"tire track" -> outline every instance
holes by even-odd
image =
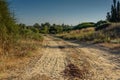
[[[49,77],[53,80],[65,80],[61,74],[61,73],[65,68],[66,61],[66,57],[65,53],[60,50],[59,46],[56,41],[52,40],[50,39],[52,38],[45,38],[46,42],[48,42],[44,44],[45,48],[43,52],[43,56],[35,63],[33,63],[34,67],[26,67],[29,69],[25,69],[27,70],[20,76],[18,77],[20,78],[14,79],[12,80],[29,80],[34,79],[35,76],[36,78],[36,75],[45,75]],[[55,45],[55,49],[54,47]]]
[[[10,80],[75,80],[68,77],[66,78],[64,77],[62,72],[64,71],[67,65],[72,63],[79,68],[84,68],[83,64],[90,66],[88,65],[89,63],[91,67],[88,69],[94,72],[95,72],[95,74],[94,76],[90,74],[90,77],[94,77],[89,79],[83,79],[86,80],[119,80],[120,78],[120,68],[117,68],[116,63],[111,60],[107,59],[110,57],[112,57],[108,52],[102,51],[101,50],[92,48],[87,46],[83,47],[82,46],[82,45],[77,44],[68,42],[60,39],[48,36],[45,38],[43,49],[44,48],[42,53],[43,53],[42,57],[41,58],[33,59],[30,63],[30,65],[26,66],[26,67],[22,73],[17,77]],[[82,79],[78,79],[76,80],[80,80]],[[105,55],[107,56],[104,56]]]

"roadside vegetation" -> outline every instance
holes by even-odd
[[[7,76],[7,75],[3,73],[8,73],[7,70],[10,69],[18,67],[18,64],[20,64],[21,60],[25,63],[21,64],[22,65],[26,63],[27,61],[24,60],[28,60],[26,58],[31,56],[35,54],[32,53],[39,48],[42,44],[43,38],[41,34],[40,34],[38,29],[31,27],[32,28],[28,28],[25,26],[17,24],[16,20],[13,14],[13,13],[10,12],[9,7],[9,6],[6,0],[0,0],[0,79],[2,75],[3,76]]]
[[[18,25],[13,14],[9,11],[8,4],[5,0],[0,0],[0,33],[1,31],[0,36],[0,54],[3,55],[7,56],[12,55],[13,55],[15,50],[18,49],[15,47],[19,47],[17,46],[21,47],[20,42],[23,40],[33,40],[42,41],[43,39],[41,35],[37,29],[32,27],[31,28],[27,28],[27,27],[22,25]],[[11,52],[12,51],[14,52]]]
[[[119,29],[120,31],[120,26],[119,28],[120,24],[118,23],[112,23],[104,21],[101,21],[97,22],[94,26],[96,27],[81,28],[83,29],[72,30],[69,32],[64,32],[61,34],[56,35],[58,36],[65,39],[69,39],[76,40],[76,39],[82,41],[90,41],[95,43],[99,43],[108,42],[120,43],[119,39],[120,41],[120,35],[119,37],[120,34]]]
[[[8,75],[8,70],[12,69],[21,68],[25,66],[30,58],[38,55],[36,51],[39,49],[39,52],[42,48],[42,44],[44,40],[44,35],[50,34],[55,35],[58,37],[68,40],[77,40],[82,42],[101,43],[107,43],[108,46],[107,47],[112,45],[116,46],[114,48],[120,49],[120,2],[115,0],[113,0],[113,4],[111,7],[111,12],[109,12],[108,11],[106,20],[101,20],[96,23],[90,22],[86,22],[73,26],[63,24],[59,25],[55,24],[51,24],[48,22],[39,24],[37,23],[33,24],[35,25],[28,26],[22,23],[18,24],[15,18],[13,13],[10,12],[9,7],[9,6],[6,0],[0,0],[0,78],[5,76]],[[72,64],[69,64],[64,72],[66,76],[73,76],[73,75],[71,71],[73,71],[71,67],[72,67],[75,69],[75,73],[78,74],[80,74],[84,76],[85,75],[81,73],[82,71],[78,69],[79,68]],[[74,75],[77,76],[78,78],[82,78],[78,75]],[[69,71],[67,70],[68,68],[69,70]]]
[[[35,25],[28,26],[24,24],[17,24],[16,20],[15,19],[14,14],[10,12],[9,7],[7,1],[1,0],[0,3],[0,39],[0,54],[7,55],[13,55],[15,50],[19,48],[15,46],[21,46],[21,42],[24,41],[30,41],[32,40],[42,42],[43,40],[42,34],[57,34],[57,36],[58,36],[65,39],[76,39],[82,41],[91,41],[95,43],[108,42],[120,43],[120,23],[119,24],[120,16],[119,14],[120,10],[120,2],[115,0],[113,0],[113,4],[111,7],[111,11],[107,13],[107,17],[105,21],[101,20],[96,23],[90,22],[86,22],[79,24],[75,26],[71,26],[63,24],[59,25],[55,24],[51,24],[48,22],[39,24],[37,23],[33,24]]]
[[[60,34],[57,34],[58,37],[60,37],[64,39],[73,40],[77,40],[86,42],[99,43],[110,43],[112,45],[114,44],[118,45],[119,49],[120,47],[119,43],[120,45],[120,12],[119,14],[120,10],[120,3],[119,1],[113,0],[113,3],[111,7],[111,12],[108,12],[106,18],[106,20],[101,20],[96,23],[89,22],[85,22],[77,25],[78,26],[75,26],[71,29],[72,30],[68,32],[64,32]]]

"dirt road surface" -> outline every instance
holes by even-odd
[[[12,77],[4,79],[2,80],[120,80],[120,55],[117,55],[109,52],[109,51],[100,50],[100,49],[95,47],[92,45],[83,45],[72,42],[65,41],[61,39],[50,36],[46,36],[44,41],[43,48],[42,52],[39,53],[42,53],[42,57],[37,56],[37,58],[33,58],[25,68],[19,71],[20,72],[12,71],[10,73]],[[119,52],[117,53],[119,54]]]

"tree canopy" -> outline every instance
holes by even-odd
[[[106,18],[107,16],[107,20],[111,22],[120,22],[120,2],[115,0],[113,0],[113,4],[111,6],[111,12],[108,12]]]

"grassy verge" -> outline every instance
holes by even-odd
[[[117,35],[118,31],[117,33],[114,29],[110,31],[109,29],[109,31],[105,30],[95,31],[94,28],[86,28],[88,29],[74,30],[70,32],[65,32],[61,34],[59,34],[56,36],[63,38],[64,39],[73,40],[86,41],[84,42],[89,41],[95,43],[107,43],[105,42],[110,43],[114,43],[119,44],[120,42],[120,38],[118,33]]]
[[[2,43],[0,44],[4,46],[0,46],[0,79],[7,78],[11,75],[10,72],[13,71],[19,70],[24,68],[28,63],[31,59],[33,57],[37,57],[43,55],[41,54],[40,54],[42,47],[41,47],[43,42],[43,38],[41,34],[36,30],[36,32],[34,32],[30,29],[21,29],[20,31],[24,33],[19,33],[19,36],[14,38],[12,37],[11,36],[10,40],[5,36],[3,36],[7,38],[3,41],[2,39],[0,42],[8,42],[6,43]]]
[[[18,67],[21,68],[22,66],[23,65],[27,63],[29,59],[29,57],[30,57],[34,55],[36,55],[34,51],[38,49],[41,46],[43,38],[42,39],[42,35],[39,34],[39,30],[38,30],[35,28],[27,27],[23,27],[19,25],[17,25],[16,20],[13,15],[9,9],[10,9],[8,5],[9,3],[8,4],[7,0],[0,0],[0,80],[1,80],[1,76],[6,76],[10,74],[7,74],[11,72],[11,70],[19,69],[18,68]]]
[[[106,47],[112,50],[119,51],[120,49],[120,26],[119,28],[120,24],[120,23],[111,23],[110,25],[104,28],[102,26],[102,29],[100,28],[101,29],[96,31],[95,28],[89,28],[77,30],[73,30],[69,32],[65,32],[61,34],[57,34],[57,38],[58,37],[68,40],[77,40],[83,42],[93,43],[98,44],[104,47]]]
[[[40,53],[42,49],[41,47],[42,43],[41,41],[29,40],[21,40],[18,45],[15,46],[15,49],[11,49],[11,54],[9,55],[2,55],[1,53],[0,58],[0,79],[7,78],[11,75],[10,72],[13,71],[24,69],[24,68],[32,58],[36,57],[40,56],[39,57],[43,55],[41,54]]]
[[[88,41],[92,40],[92,37],[91,36],[95,33],[94,28],[85,28],[87,29],[75,30],[74,30],[70,32],[65,32],[61,34],[59,34],[56,36],[63,38],[63,39],[67,39],[70,40],[68,39],[77,40],[75,39],[83,41],[90,40]]]

